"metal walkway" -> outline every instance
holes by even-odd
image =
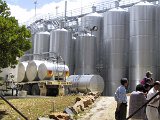
[[[75,9],[61,13],[59,13],[56,15],[48,14],[36,17],[27,22],[26,21],[26,26],[30,29],[32,33],[34,33],[38,31],[38,26],[40,26],[40,25],[44,27],[44,29],[48,29],[48,25],[52,26],[51,29],[55,29],[59,28],[60,22],[60,21],[65,20],[67,21],[67,25],[70,26],[76,26],[77,24],[77,19],[82,17],[92,12],[92,9],[91,9],[93,5],[89,5],[81,8]],[[110,9],[115,8],[116,4],[115,1],[107,1],[105,2],[95,3],[94,5],[96,8],[96,12],[101,13],[103,13]],[[125,8],[132,6],[137,3],[141,1],[142,0],[121,0],[121,2],[119,4],[120,7]],[[64,16],[66,13],[66,17]]]

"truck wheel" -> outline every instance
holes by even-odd
[[[51,88],[47,89],[47,96],[57,96],[58,94],[58,88]]]
[[[38,84],[34,84],[32,87],[32,92],[31,90],[32,95],[40,95],[40,90]]]
[[[27,95],[31,95],[31,85],[27,84],[25,84],[24,86],[23,84],[22,90],[27,91]]]

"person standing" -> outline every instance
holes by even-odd
[[[133,91],[130,96],[129,109],[129,115],[133,114],[134,112],[147,102],[145,95],[143,91],[144,91],[144,86],[140,84],[136,86],[136,91]],[[145,108],[144,106],[142,109],[138,111],[135,115],[132,116],[131,120],[144,120],[146,119]]]
[[[158,109],[160,98],[159,94],[158,96],[154,98],[154,99],[149,102],[146,108],[146,113],[148,120],[160,120],[160,116],[158,110]],[[160,87],[160,82],[158,81],[157,81],[153,84],[153,88],[150,89],[147,95],[147,100],[151,99],[158,91]]]
[[[151,85],[153,84],[153,78],[151,77],[153,73],[152,73],[149,71],[147,71],[145,77],[143,78],[144,79],[139,82],[143,85],[145,85],[147,83]]]
[[[128,85],[128,79],[126,78],[122,78],[121,81],[121,86],[118,87],[115,93],[115,100],[117,103],[117,107],[115,113],[115,119],[118,120],[125,120],[126,119],[127,107],[127,99],[126,92],[126,88]]]

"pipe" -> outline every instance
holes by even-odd
[[[67,13],[67,1],[65,1],[65,21],[67,21],[67,17],[66,19]]]
[[[134,115],[140,110],[144,107],[153,99],[158,95],[160,94],[160,92],[157,92],[155,95],[144,104],[140,107],[128,117],[125,119],[128,120],[129,119]]]
[[[10,108],[11,107],[19,114],[26,120],[27,120],[29,119],[25,116],[17,109],[6,99],[1,95],[0,96],[8,105],[9,103]]]

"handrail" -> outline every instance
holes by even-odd
[[[128,120],[129,119],[134,115],[140,110],[144,107],[152,100],[158,95],[160,94],[160,92],[157,92],[154,96],[145,103],[135,111],[128,117],[125,119]]]
[[[10,108],[11,107],[19,114],[26,120],[27,120],[29,119],[25,116],[17,109],[5,98],[1,95],[0,96],[8,105],[9,103]]]

